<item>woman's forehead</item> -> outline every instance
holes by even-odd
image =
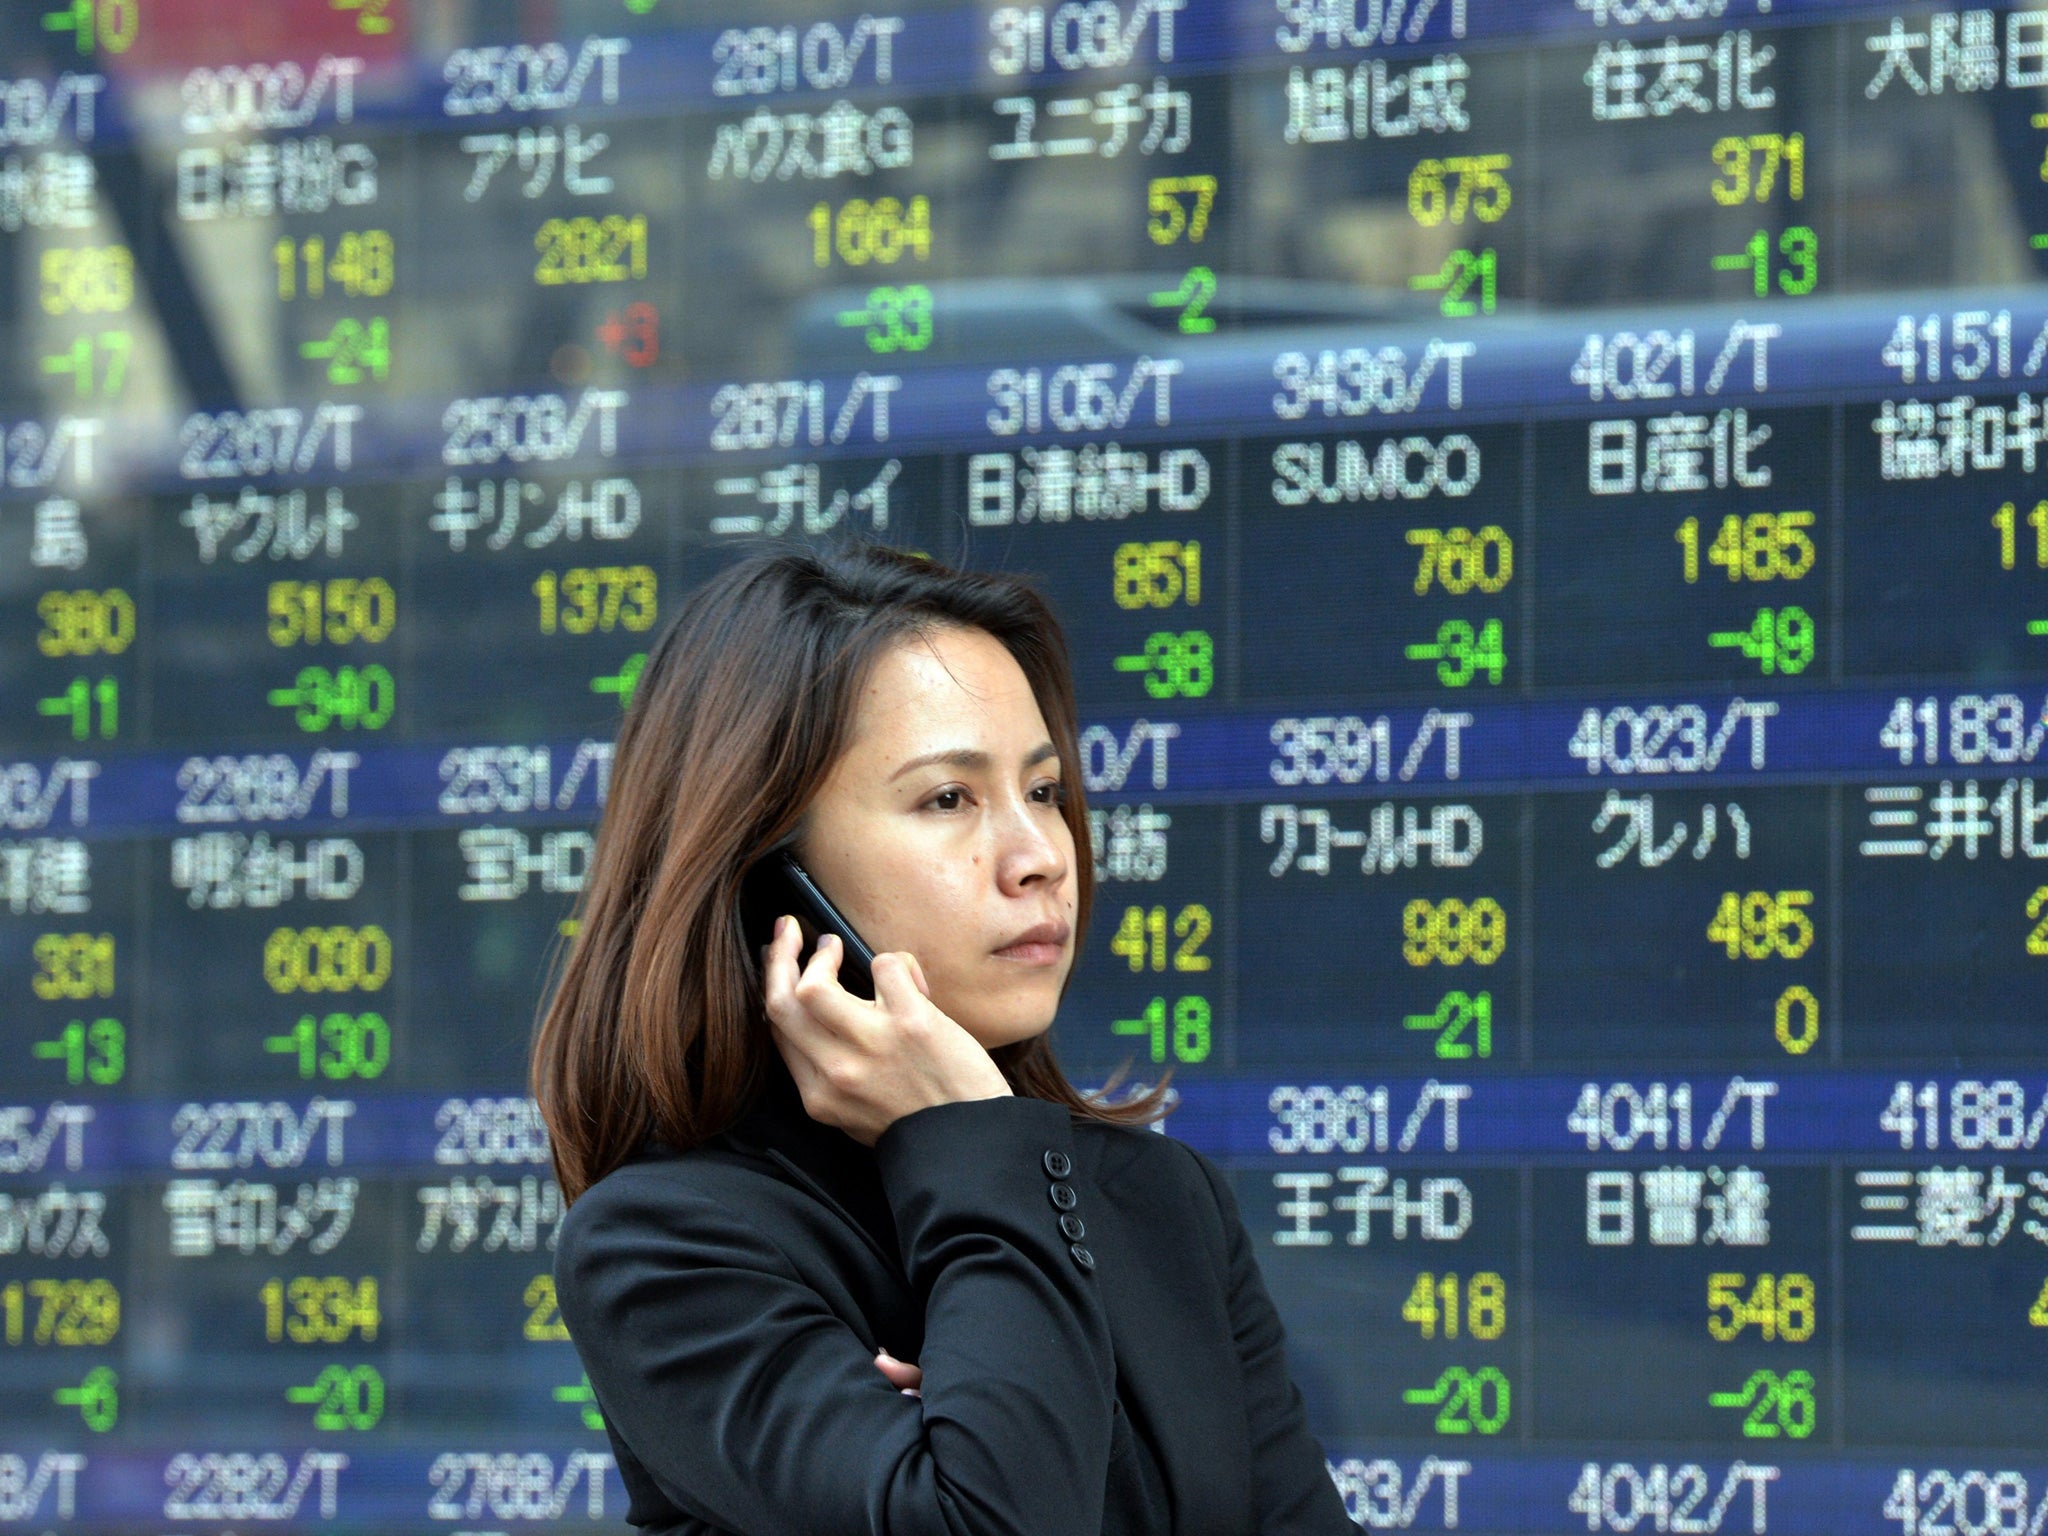
[[[856,715],[853,746],[909,752],[954,746],[994,746],[1028,734],[1027,747],[1036,745],[1047,733],[1028,679],[1010,652],[993,637],[980,630],[946,629],[909,637],[879,656],[863,689]]]

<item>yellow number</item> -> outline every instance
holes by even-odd
[[[1204,241],[1218,186],[1218,179],[1212,175],[1192,175],[1180,177],[1153,178],[1148,185],[1147,203],[1148,211],[1147,234],[1156,245],[1170,245],[1185,237],[1191,244]],[[1188,197],[1193,199],[1191,208],[1181,200]]]
[[[2025,948],[2028,956],[2048,956],[2048,885],[2036,889],[2029,898],[2026,908],[2027,919],[2041,919],[2027,936]]]
[[[1992,520],[2000,536],[2000,564],[2003,569],[2014,570],[2022,557],[2018,533],[2020,519],[2015,503],[2007,501],[1994,514]],[[2048,501],[2041,501],[2025,516],[2025,522],[2034,531],[2032,563],[2036,568],[2048,570]]]
[[[1803,509],[1778,513],[1728,514],[1722,518],[1712,539],[1706,544],[1706,562],[1723,567],[1729,581],[1799,580],[1813,569],[1817,547],[1807,530],[1813,525],[1814,513]],[[1673,535],[1682,548],[1684,579],[1691,584],[1699,579],[1702,530],[1698,518],[1687,517]]]
[[[1504,173],[1513,163],[1506,153],[1425,159],[1417,163],[1409,177],[1408,204],[1412,217],[1426,228],[1446,223],[1463,224],[1469,216],[1488,224],[1502,218],[1511,204],[1511,189]]]
[[[1205,971],[1211,968],[1211,957],[1201,953],[1201,948],[1212,932],[1213,924],[1209,910],[1201,904],[1192,904],[1182,908],[1174,920],[1174,935],[1180,942],[1174,951],[1173,968],[1177,971]]]
[[[1168,969],[1168,910],[1161,905],[1148,908],[1133,906],[1127,908],[1109,946],[1111,952],[1126,959],[1131,971]],[[1172,937],[1180,941],[1171,952],[1171,967],[1177,971],[1205,971],[1211,968],[1211,957],[1199,952],[1213,932],[1213,918],[1207,906],[1191,903],[1183,907],[1171,920]]]
[[[324,296],[330,281],[347,297],[381,297],[392,291],[395,275],[395,246],[390,232],[380,229],[344,233],[336,236],[331,258],[325,236],[314,235],[299,239],[284,237],[272,246],[279,300],[289,301],[299,297],[318,298]]]
[[[135,602],[121,588],[103,590],[51,591],[39,595],[36,611],[44,626],[37,636],[38,651],[49,657],[123,653],[133,641],[136,630]]]
[[[381,1321],[378,1282],[374,1275],[353,1280],[338,1276],[298,1276],[287,1282],[274,1278],[265,1282],[259,1294],[265,1309],[265,1332],[267,1341],[333,1345],[348,1341],[352,1336],[374,1342]]]
[[[393,240],[389,232],[379,229],[357,232],[347,232],[338,237],[334,255],[327,265],[327,273],[349,296],[378,297],[390,293],[395,275]]]
[[[1495,898],[1483,897],[1470,904],[1453,897],[1439,903],[1421,899],[1409,901],[1403,911],[1403,956],[1411,966],[1422,967],[1437,963],[1452,967],[1469,962],[1481,966],[1493,965],[1504,952],[1507,932],[1506,914]]]
[[[1724,892],[1706,930],[1709,941],[1724,947],[1728,959],[1798,958],[1808,951],[1815,935],[1814,925],[1806,909],[1813,903],[1812,891]]]
[[[70,1000],[111,996],[115,985],[115,942],[112,934],[50,934],[39,935],[34,941],[33,954],[39,968],[31,983],[36,996],[46,1000]]]
[[[1164,908],[1127,907],[1109,946],[1112,953],[1124,957],[1133,973],[1147,968],[1148,960],[1151,969],[1164,970]],[[1150,942],[1151,934],[1150,930],[1157,933],[1156,945]],[[1157,913],[1157,923],[1149,922],[1151,915]]]
[[[1716,141],[1711,151],[1714,162],[1721,174],[1714,182],[1711,191],[1716,201],[1724,206],[1734,206],[1745,202],[1750,194],[1749,148],[1746,139],[1739,136],[1727,136]]]
[[[929,258],[931,250],[930,204],[926,195],[912,196],[907,205],[893,196],[873,200],[851,199],[836,210],[826,201],[815,204],[807,217],[813,236],[813,260],[818,267],[828,266],[835,256],[849,266],[892,265],[907,253],[921,261]]]
[[[1191,607],[1201,604],[1201,544],[1196,541],[1155,541],[1122,543],[1115,551],[1113,592],[1117,604],[1124,609],[1161,608],[1183,600]]]
[[[9,1346],[27,1343],[65,1347],[105,1345],[113,1340],[120,1326],[120,1296],[112,1283],[104,1279],[36,1279],[25,1282],[13,1281],[0,1288],[0,1335]],[[28,1302],[35,1302],[33,1327],[28,1324]]]
[[[1400,1313],[1403,1319],[1418,1326],[1424,1339],[1435,1339],[1439,1325],[1446,1340],[1460,1337],[1460,1277],[1453,1272],[1438,1276],[1426,1271],[1418,1275]],[[1506,1325],[1506,1285],[1500,1273],[1487,1271],[1475,1273],[1464,1288],[1463,1327],[1472,1337],[1484,1340],[1499,1339]]]
[[[1439,584],[1445,591],[1458,596],[1476,590],[1490,594],[1501,592],[1513,576],[1513,545],[1511,537],[1498,525],[1488,525],[1475,532],[1464,527],[1408,529],[1405,541],[1421,551],[1413,589],[1420,596]]]
[[[111,245],[98,247],[69,247],[44,249],[40,258],[41,308],[50,315],[121,312],[129,308],[134,295],[134,259],[126,246]]]
[[[1734,207],[1750,200],[1769,202],[1776,185],[1781,164],[1785,170],[1787,196],[1794,201],[1804,199],[1804,140],[1802,134],[1759,133],[1723,137],[1715,142],[1710,153],[1719,172],[1710,189],[1717,204]]]
[[[543,285],[614,282],[646,276],[648,235],[646,215],[608,215],[600,219],[587,216],[547,219],[537,231],[534,242],[540,258],[535,270],[535,281]]]
[[[651,628],[658,614],[657,576],[652,567],[638,565],[573,568],[561,572],[543,571],[531,586],[539,602],[539,625],[542,632],[581,635],[618,629],[640,632]]]
[[[359,928],[342,926],[275,929],[264,944],[263,975],[274,991],[281,993],[307,992],[378,991],[390,978],[392,967],[392,944],[385,930],[373,924]]]
[[[1820,1009],[1816,995],[1805,986],[1795,984],[1782,991],[1775,1006],[1774,1034],[1782,1048],[1789,1054],[1804,1055],[1817,1042],[1820,1030]]]
[[[1815,1287],[1811,1277],[1803,1273],[1788,1273],[1781,1277],[1778,1288],[1776,1319],[1779,1336],[1791,1342],[1803,1342],[1811,1338],[1815,1327]]]
[[[2048,1281],[2044,1281],[2042,1289],[2029,1311],[2028,1316],[2029,1323],[2034,1326],[2048,1328]]]
[[[1495,1272],[1479,1272],[1474,1275],[1468,1289],[1468,1327],[1473,1336],[1482,1340],[1492,1340],[1501,1337],[1506,1325],[1507,1291],[1503,1277]]]
[[[1811,1338],[1815,1327],[1815,1285],[1810,1275],[1794,1272],[1779,1276],[1760,1274],[1751,1282],[1745,1274],[1721,1272],[1710,1275],[1708,1282],[1708,1331],[1716,1341],[1729,1342],[1739,1338],[1746,1328],[1755,1326],[1767,1342],[1781,1338],[1789,1342],[1805,1342]]]
[[[396,596],[390,582],[380,577],[302,581],[285,579],[268,584],[268,636],[278,646],[383,642],[391,634],[396,622]]]
[[[1401,1309],[1401,1319],[1417,1326],[1425,1339],[1435,1339],[1439,1320],[1438,1291],[1435,1275],[1425,1272],[1418,1275],[1410,1292]],[[1456,1337],[1456,1275],[1445,1275],[1443,1279],[1450,1292],[1450,1300],[1445,1309],[1448,1337]]]
[[[537,1342],[564,1341],[570,1338],[566,1325],[560,1318],[555,1283],[551,1275],[543,1274],[535,1277],[526,1287],[523,1300],[529,1311],[522,1331],[526,1339]]]

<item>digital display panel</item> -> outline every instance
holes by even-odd
[[[2042,1536],[2048,1511],[2048,7],[1805,0],[917,0],[871,7],[778,0],[20,0],[0,17],[0,1530],[504,1531],[617,1527],[625,1496],[548,1278],[561,1205],[524,1071],[544,970],[586,873],[618,721],[654,630],[693,584],[760,542],[868,538],[1040,578],[1075,643],[1098,908],[1054,1038],[1077,1082],[1174,1072],[1167,1128],[1226,1167],[1289,1333],[1291,1363],[1348,1510],[1366,1530]]]

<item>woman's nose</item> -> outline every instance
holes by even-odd
[[[1036,879],[1056,883],[1065,878],[1068,862],[1066,839],[1060,835],[1067,824],[1061,819],[1058,828],[1051,827],[1043,806],[1026,800],[1015,801],[1000,822],[997,865],[1001,882],[1007,887],[1020,887]]]

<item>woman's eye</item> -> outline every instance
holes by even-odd
[[[1066,798],[1066,786],[1058,781],[1035,786],[1034,793],[1042,803],[1054,805],[1064,805]]]
[[[953,810],[959,808],[963,792],[958,789],[946,789],[936,793],[928,803],[937,808],[944,810]]]

